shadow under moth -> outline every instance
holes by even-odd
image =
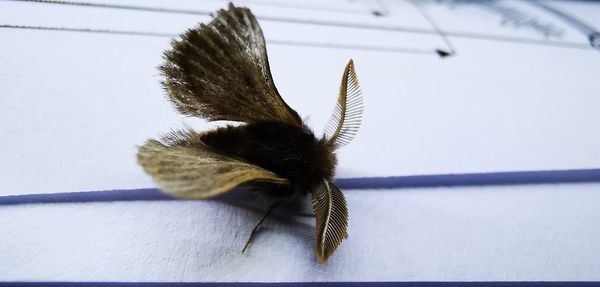
[[[358,131],[363,111],[361,92],[352,59],[343,72],[339,96],[334,111],[322,137],[318,138],[303,122],[297,112],[288,106],[279,94],[273,82],[268,62],[265,41],[259,24],[250,10],[230,5],[229,10],[221,10],[210,23],[188,30],[172,43],[172,47],[164,53],[164,64],[159,68],[164,77],[163,84],[169,99],[181,114],[198,117],[211,121],[225,120],[243,123],[235,126],[230,125],[199,133],[189,128],[171,131],[158,140],[150,139],[138,150],[137,161],[164,191],[178,198],[189,199],[206,199],[226,192],[241,184],[247,184],[270,201],[271,205],[263,218],[256,224],[242,252],[247,248],[255,232],[274,208],[287,205],[310,192],[316,221],[316,255],[320,262],[326,262],[347,235],[348,211],[344,194],[332,183],[336,164],[335,150],[348,143]]]

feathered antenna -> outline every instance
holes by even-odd
[[[328,142],[338,148],[349,143],[357,133],[361,123],[363,110],[363,103],[362,94],[357,76],[354,67],[354,63],[351,58],[345,69],[343,74],[340,88],[340,92],[335,109],[326,127],[325,132]]]
[[[348,210],[346,201],[342,192],[333,184],[324,179],[323,181],[316,189],[312,191],[312,202],[316,220],[316,253],[317,257],[321,263],[326,262],[347,235],[348,221]]]

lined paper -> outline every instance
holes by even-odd
[[[586,26],[587,30],[541,8],[536,1],[301,1],[249,0],[235,3],[253,9],[265,33],[272,73],[282,96],[319,135],[335,105],[342,70],[350,57],[354,60],[366,103],[363,124],[357,137],[338,154],[337,178],[348,178],[579,169],[600,169],[600,99],[598,92],[600,51],[589,44],[589,33],[600,27],[600,3],[577,1],[543,1]],[[416,281],[599,280],[599,183],[563,184],[347,190],[350,216],[350,235],[326,266],[317,263],[313,256],[314,218],[305,215],[311,208],[278,213],[269,219],[246,255],[238,254],[244,240],[265,207],[243,191],[209,201],[154,201],[0,205],[0,281],[119,281],[123,282],[328,281]],[[98,0],[77,2],[45,3],[30,1],[0,1],[0,169],[0,196],[151,188],[156,186],[135,162],[137,145],[170,129],[189,125],[201,131],[223,124],[178,115],[167,100],[157,68],[172,38],[189,28],[211,19],[210,13],[227,6],[227,1]]]

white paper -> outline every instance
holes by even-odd
[[[314,253],[314,218],[277,216],[269,218],[244,256],[240,251],[253,225],[263,214],[259,211],[253,211],[219,201],[118,202],[110,203],[59,204],[1,207],[0,266],[2,280],[162,282],[166,281],[223,282],[256,281],[260,282],[305,281],[559,281],[600,280],[600,249],[597,243],[600,232],[599,213],[597,208],[599,184],[545,185],[517,187],[436,188],[395,190],[354,190],[346,193],[350,212],[349,236],[325,265],[317,263]]]
[[[275,82],[284,99],[320,134],[335,105],[342,71],[349,58],[354,59],[365,101],[363,124],[357,137],[339,153],[337,177],[359,177],[478,172],[600,168],[600,99],[598,91],[600,51],[590,47],[584,32],[536,6],[535,1],[326,1],[275,1],[247,0],[236,4],[250,7],[258,17],[268,43],[269,58]],[[368,190],[346,191],[350,214],[350,236],[325,266],[316,262],[313,252],[314,218],[281,214],[270,219],[245,256],[238,253],[261,211],[251,199],[236,200],[77,203],[0,206],[0,281],[414,281],[599,280],[599,184],[580,184]],[[136,148],[149,138],[188,124],[202,131],[220,124],[179,115],[172,107],[160,85],[159,65],[172,37],[211,18],[203,13],[226,7],[227,1],[101,0],[85,3],[129,6],[125,8],[0,1],[0,161],[1,195],[11,195],[155,187],[135,161]],[[580,1],[543,1],[593,27],[600,28],[600,4]],[[135,6],[199,11],[199,15],[141,11]],[[38,30],[34,27],[88,29],[103,33]],[[455,53],[447,58],[438,57],[436,49]]]
[[[585,36],[562,21],[526,3],[501,2],[562,33],[562,37],[552,36],[548,41],[575,43],[581,47],[562,47],[455,36],[449,36],[452,47],[446,46],[440,35],[384,30],[402,27],[433,29],[420,13],[425,13],[450,34],[470,33],[513,37],[540,41],[546,38],[534,28],[500,24],[504,18],[482,4],[422,2],[378,2],[388,11],[383,17],[372,16],[371,1],[348,4],[333,2],[322,11],[314,11],[319,2],[309,2],[301,8],[284,7],[248,2],[260,17],[274,17],[384,27],[380,29],[370,29],[266,20],[261,22],[267,40],[277,42],[268,47],[274,78],[283,98],[304,117],[319,135],[333,108],[342,70],[348,59],[355,60],[365,99],[364,122],[356,139],[339,153],[338,177],[357,177],[473,172],[590,168],[600,167],[599,127],[600,101],[597,91],[600,51],[587,47]],[[0,52],[1,132],[5,135],[1,143],[4,183],[2,194],[38,193],[149,187],[152,183],[135,162],[136,147],[149,138],[188,122],[202,130],[209,127],[202,121],[181,116],[173,110],[159,84],[161,79],[156,68],[162,62],[161,52],[169,47],[170,37],[158,37],[15,29],[3,28]],[[9,1],[2,3],[3,24],[133,31],[177,34],[201,21],[208,21],[211,17],[130,10]],[[203,3],[160,1],[112,1],[121,4],[212,11],[225,5],[217,0]],[[338,49],[275,44],[290,41],[308,43],[427,50],[430,54]],[[434,49],[455,50],[456,55],[442,59],[434,54]],[[587,10],[600,11],[600,5],[577,3],[559,4],[563,6],[586,6]],[[353,13],[335,11],[349,8]]]

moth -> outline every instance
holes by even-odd
[[[162,83],[170,100],[180,113],[213,121],[225,120],[239,122],[239,125],[228,125],[200,133],[189,128],[173,130],[158,139],[150,139],[138,149],[137,161],[165,192],[182,199],[206,199],[229,191],[240,184],[249,185],[271,202],[267,212],[254,228],[244,248],[246,249],[256,231],[274,208],[287,205],[310,193],[316,221],[316,256],[321,263],[326,262],[347,235],[348,221],[348,209],[344,194],[333,184],[336,162],[336,150],[351,141],[360,126],[363,109],[361,92],[352,59],[345,67],[336,106],[323,136],[318,138],[305,124],[296,111],[289,107],[277,91],[271,75],[263,33],[253,13],[247,8],[234,7],[231,3],[227,10],[220,10],[210,23],[188,30],[177,39],[172,41],[170,49],[164,52],[164,63],[159,68],[164,78]]]

